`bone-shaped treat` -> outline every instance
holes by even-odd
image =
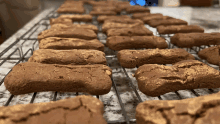
[[[166,93],[175,91],[188,89],[207,88],[219,88],[220,86],[220,72],[217,70],[199,61],[195,60],[184,60],[179,62],[178,62],[172,66],[168,66],[153,64],[146,64],[138,68],[135,73],[135,76],[138,82],[138,86],[140,90],[141,91],[145,94],[149,96],[157,96],[162,95]]]
[[[21,63],[13,67],[12,71],[6,76],[4,83],[8,91],[12,94],[16,95],[29,93],[36,92],[50,91],[67,92],[86,92],[93,95],[100,95],[108,93],[110,91],[112,84],[111,78],[112,70],[108,66],[99,64],[95,65],[66,65],[48,64],[44,64],[32,62],[28,62],[24,63]]]

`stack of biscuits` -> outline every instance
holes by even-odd
[[[109,1],[75,1],[67,0],[58,8],[57,13],[63,14],[56,18],[51,18],[50,23],[51,27],[38,35],[39,49],[34,52],[27,62],[16,65],[6,77],[4,83],[7,89],[11,94],[16,95],[38,92],[48,91],[69,92],[83,92],[92,95],[103,95],[109,93],[112,85],[111,77],[113,71],[108,67],[104,52],[105,46],[112,50],[117,51],[117,59],[121,66],[125,68],[137,68],[134,76],[137,81],[139,90],[146,95],[154,97],[180,90],[187,90],[201,88],[220,88],[220,73],[219,71],[200,61],[196,60],[194,56],[183,48],[190,48],[195,46],[210,45],[220,45],[220,33],[204,33],[204,29],[196,25],[189,25],[186,21],[158,13],[151,13],[149,8],[138,6],[131,6],[129,2]],[[55,102],[21,105],[0,108],[0,122],[5,123],[37,123],[45,124],[50,123],[73,123],[80,124],[82,123],[107,124],[103,116],[103,103],[94,97],[81,95],[74,98],[62,100]],[[197,124],[220,123],[220,121],[216,115],[220,109],[220,92],[212,95],[182,100],[148,101],[139,104],[136,109],[136,119],[138,124]],[[214,46],[202,50],[198,52],[198,56],[212,64],[219,65],[220,59],[219,55],[220,51],[220,46]],[[146,25],[155,28],[160,35],[175,34],[170,39],[172,44],[180,48],[169,49],[166,39],[160,36],[156,36]],[[106,44],[101,43],[97,38],[97,34],[101,32],[107,36]],[[94,6],[89,14],[85,14],[84,3]],[[87,24],[93,21],[94,17],[101,27],[101,31],[94,24]],[[86,24],[76,24],[73,22],[83,22]],[[121,15],[124,11],[128,15]],[[51,120],[46,118],[52,116]]]

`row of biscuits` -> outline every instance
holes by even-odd
[[[13,69],[14,73],[13,75],[18,75],[13,80],[23,78],[24,80],[16,82],[20,89],[25,87],[21,82],[29,81],[31,76],[39,74],[45,76],[32,78],[35,82],[28,84],[30,86],[35,83],[38,89],[42,88],[42,84],[51,83],[47,85],[52,88],[52,92],[55,87],[55,91],[60,90],[60,84],[66,88],[64,89],[72,90],[70,86],[72,82],[65,80],[59,82],[56,80],[61,80],[67,77],[71,80],[83,81],[76,85],[79,86],[85,81],[85,77],[92,75],[92,81],[83,85],[88,85],[96,81],[102,83],[97,77],[105,77],[105,84],[100,86],[106,87],[107,80],[111,74],[111,70],[107,66],[103,66],[106,62],[102,51],[105,49],[99,51],[93,50],[81,50],[84,49],[94,49],[96,48],[91,48],[86,44],[94,39],[90,37],[86,38],[87,35],[79,32],[91,30],[96,33],[93,27],[87,26],[79,26],[70,24],[70,28],[59,25],[47,32],[39,35],[40,50],[35,51],[33,56],[29,60],[29,65],[20,65],[22,68]],[[196,81],[193,87],[200,85],[201,81],[205,79],[213,79],[211,80],[204,80],[208,82],[215,82],[219,80],[219,72],[200,62],[195,60],[193,56],[183,49],[164,49],[157,46],[159,45],[149,45],[152,47],[139,47],[144,48],[159,48],[161,49],[139,50],[123,50],[134,48],[135,41],[139,41],[148,45],[150,40],[151,43],[155,43],[159,37],[155,36],[146,28],[142,25],[140,25],[141,21],[134,21],[131,19],[125,20],[126,25],[121,27],[120,27],[123,21],[114,20],[108,21],[104,21],[104,23],[112,23],[107,28],[106,33],[110,32],[108,37],[114,37],[114,42],[121,41],[123,47],[118,47],[119,52],[117,56],[125,56],[124,59],[126,59],[126,53],[132,53],[132,59],[140,59],[142,55],[143,59],[138,62],[133,66],[140,66],[134,75],[145,91],[152,91],[149,93],[143,92],[152,96],[157,96],[166,92],[174,91],[179,89],[172,89],[172,86],[178,84],[186,84],[182,87],[187,88],[192,87],[192,81]],[[84,123],[97,123],[104,124],[106,123],[102,116],[103,112],[103,105],[99,100],[89,96],[80,96],[71,99],[61,100],[56,102],[22,105],[18,105],[10,107],[5,107],[1,108],[2,123],[23,123],[25,119],[26,123]],[[146,101],[139,104],[136,110],[136,118],[138,124],[147,123],[164,124],[169,123],[174,124],[178,123],[179,124],[185,123],[194,124],[194,122],[200,124],[211,123],[209,118],[213,118],[214,122],[219,122],[217,117],[215,115],[218,109],[219,101],[219,93],[213,95],[176,101]],[[157,62],[163,62],[168,63],[177,63],[170,67],[158,65],[157,64],[164,64]],[[101,2],[89,1],[92,3],[101,5],[106,2]],[[123,44],[129,43],[133,44],[127,48],[123,46]],[[85,67],[68,65],[67,64],[79,65],[92,64],[84,66]],[[29,110],[24,112],[15,118],[18,113],[24,110]],[[166,43],[164,39],[159,39],[163,45]],[[140,12],[139,7],[134,7],[137,8],[134,12]],[[167,81],[172,80],[171,85],[167,85]],[[45,63],[40,66],[34,65],[33,62],[36,64]],[[87,91],[95,87],[87,87]],[[93,64],[103,64],[102,67]],[[22,75],[26,70],[25,74],[31,74],[26,76]],[[38,106],[37,110],[30,109]],[[158,87],[155,87],[154,83],[158,83]],[[207,87],[207,83],[203,83],[203,86]],[[41,115],[39,116],[35,116],[29,117],[29,115]],[[43,81],[41,85],[39,85],[39,81]],[[78,90],[81,88],[77,87],[74,90]],[[49,47],[43,49],[44,45]],[[135,24],[140,23],[134,26],[129,24]],[[116,25],[113,29],[111,25]],[[140,31],[136,27],[140,26]],[[121,65],[123,65],[120,59],[119,61]],[[66,118],[61,118],[64,114]],[[62,21],[56,21],[58,22],[62,24]],[[81,46],[82,42],[85,46]],[[147,56],[151,56],[148,58],[144,58]],[[181,61],[189,59],[189,61]],[[85,74],[85,70],[89,75]],[[50,117],[55,114],[57,116]],[[72,49],[79,49],[77,50],[70,50]],[[71,72],[78,72],[76,73],[69,73]],[[78,79],[74,78],[72,77],[78,77]],[[70,85],[64,83],[66,82],[70,84]],[[161,91],[163,92],[157,92],[157,90]],[[208,76],[206,76],[208,70]],[[52,78],[53,82],[50,82]],[[29,90],[28,92],[34,92]],[[153,62],[154,64],[149,64]],[[96,87],[100,89],[101,87]]]
[[[158,96],[170,92],[187,89],[208,88],[220,88],[220,83],[218,83],[220,77],[220,72],[217,70],[199,61],[195,60],[194,56],[183,49],[163,49],[131,50],[127,50],[138,48],[136,45],[140,44],[141,41],[147,37],[150,38],[149,32],[142,36],[142,28],[136,23],[131,23],[136,26],[127,25],[123,27],[124,23],[127,23],[126,19],[121,19],[119,16],[121,25],[109,24],[107,20],[104,23],[102,28],[103,32],[107,34],[107,46],[114,50],[120,50],[117,55],[119,63],[124,67],[129,68],[138,67],[134,76],[137,80],[139,90],[149,96]],[[154,123],[155,124],[177,124],[175,123],[181,124],[185,123],[190,124],[195,124],[215,123],[219,123],[220,120],[213,114],[218,111],[219,105],[219,92],[217,94],[184,100],[176,101],[146,101],[138,105],[136,109],[136,118],[138,124]],[[213,42],[219,42],[219,33],[216,37],[211,34],[199,33],[205,30],[195,25],[182,25],[187,23],[181,20],[165,17],[164,16],[162,21],[150,19],[148,24],[153,27],[159,26],[156,28],[160,34],[191,33],[189,37],[193,39],[193,35],[209,37],[211,36]],[[218,46],[202,50],[199,53],[200,58],[203,55],[210,58],[215,60],[216,64],[219,65]],[[111,46],[111,38],[114,37],[114,43],[121,47]],[[124,47],[121,40],[127,40],[133,39],[125,43],[128,47]],[[215,48],[216,50],[208,55],[208,49],[212,49]],[[159,64],[173,64],[172,66],[158,65]],[[134,38],[139,36],[141,40],[139,40]],[[141,43],[142,48],[147,48]],[[135,27],[140,30],[135,31]],[[202,54],[205,50],[206,55]],[[144,18],[147,20],[148,15]],[[140,15],[144,13],[136,13]],[[151,41],[148,38],[146,41]],[[146,21],[143,20],[146,25]],[[115,33],[114,33],[109,33],[110,31]],[[199,105],[199,108],[195,107]],[[213,105],[216,107],[211,107]]]
[[[97,40],[97,32],[98,30],[96,26],[87,24],[79,25],[81,24],[72,24],[73,21],[83,21],[87,22],[91,21],[90,15],[64,15],[59,18],[50,20],[51,28],[42,32],[38,36],[39,46],[39,50],[36,50],[27,62],[16,65],[6,77],[4,83],[9,92],[14,95],[18,95],[35,92],[49,91],[68,92],[85,92],[94,95],[102,95],[109,92],[112,84],[111,77],[111,69],[107,66],[104,50],[104,45]],[[7,107],[1,107],[1,117],[0,122],[5,124],[12,123],[44,124],[53,123],[69,123],[80,124],[84,123],[105,124],[107,123],[103,117],[103,103],[96,98],[82,95],[67,99],[54,102],[23,105],[18,105]],[[77,115],[73,117],[72,115]]]

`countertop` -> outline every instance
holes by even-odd
[[[205,29],[205,32],[220,32],[220,8],[203,8],[181,7],[150,7],[152,13],[160,13],[185,20],[189,22],[189,24],[199,25]],[[121,97],[126,97],[122,101],[124,104],[125,109],[130,119],[134,119],[135,107],[138,103],[137,97],[134,92],[128,84],[129,80],[127,80],[126,76],[123,69],[119,65],[115,59],[111,59],[113,60],[109,60],[113,69],[113,77],[117,85]],[[122,110],[116,95],[115,94],[115,90],[112,88],[111,92],[105,95],[100,96],[100,100],[104,102],[105,108],[105,112],[104,117],[109,121],[118,120],[122,120],[124,119],[122,115]],[[40,20],[45,17],[45,16],[56,8],[52,8],[44,10],[11,37],[4,42],[0,47],[0,53],[7,47],[11,45],[18,38],[25,33]],[[28,104],[30,101],[33,93],[29,94],[22,95],[16,96],[15,95],[9,105],[22,104]],[[8,60],[4,64],[0,66],[0,79],[2,80],[8,72],[15,64],[18,60]],[[37,94],[34,103],[45,102],[49,102],[53,97],[54,92],[42,92]],[[0,87],[0,106],[4,105],[7,101],[11,94],[5,89],[4,83]],[[33,40],[25,42],[21,50],[24,54],[29,48],[32,48],[32,44],[36,41]],[[2,56],[0,57],[2,58],[6,57],[18,47],[22,44],[23,40],[21,40]],[[66,98],[67,97],[71,97],[76,93],[58,93],[57,100]],[[142,94],[138,89],[138,93],[139,93],[143,101],[148,100],[158,100],[158,97],[149,97]],[[135,71],[137,69],[126,69],[130,78],[131,78],[133,84],[136,86],[136,80],[131,76]],[[164,99],[179,99],[173,93],[169,93],[161,96]],[[183,91],[179,91],[183,98],[195,97],[189,92]],[[206,90],[195,90],[201,95],[209,94]],[[11,57],[19,57],[19,52],[17,52]],[[36,30],[44,30],[43,26]],[[35,46],[37,50],[37,42]],[[33,35],[36,37],[37,33]],[[4,60],[0,60],[1,63]],[[30,54],[26,56],[30,56]]]

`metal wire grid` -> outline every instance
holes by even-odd
[[[36,45],[37,41],[37,39],[36,38],[32,38],[33,33],[36,32],[41,25],[45,25],[46,26],[45,30],[48,29],[49,25],[50,24],[44,23],[51,17],[56,17],[59,15],[54,11],[56,10],[52,10],[45,18],[41,20],[27,31],[26,33],[19,38],[13,43],[0,53],[1,60],[4,60],[0,63],[0,67],[8,60],[14,59],[12,60],[18,60],[16,64],[17,64],[24,61],[28,59],[27,55],[30,54],[32,55]],[[116,93],[120,106],[121,106],[122,114],[124,118],[124,120],[118,121],[119,120],[113,121],[108,121],[109,124],[118,123],[127,123],[125,124],[135,123],[136,121],[136,119],[130,119],[128,116],[121,98],[120,93],[116,85],[117,83],[114,78],[113,76],[112,79],[112,85]],[[128,73],[125,68],[121,67],[129,82],[129,84],[134,92],[138,100],[138,103],[143,102],[143,101],[139,93],[138,92],[137,87],[132,83],[134,83],[131,78],[130,78]],[[10,54],[6,57],[2,58],[3,55],[7,52],[14,46],[19,42],[21,41],[22,39],[23,41],[19,47],[17,48]],[[33,45],[32,43],[32,48],[28,49],[24,54],[23,51],[23,44],[25,44],[25,43],[30,40],[34,41]],[[203,49],[210,46],[201,46],[203,47],[198,47],[188,48],[187,51],[189,52],[193,51],[196,53],[202,49]],[[167,41],[169,44],[169,48],[173,48],[177,46],[172,45],[169,41],[170,36],[168,35],[166,36],[162,36],[160,37],[165,37]],[[13,99],[14,95],[10,95],[10,96],[4,106],[8,106],[12,99]],[[34,93],[31,98],[30,103],[33,103],[37,94],[38,93]],[[110,59],[115,58],[117,58],[115,53],[115,55],[107,55],[106,57],[108,61],[109,57]],[[21,57],[16,58],[12,58],[10,57],[16,53],[17,52],[19,52],[19,56]],[[177,92],[179,91],[175,91],[175,92],[179,99],[185,99]],[[201,96],[194,90],[189,90],[196,96]],[[53,101],[56,101],[57,97],[57,92],[55,92],[53,96]],[[212,89],[211,89],[207,89],[211,92],[209,93],[213,93],[217,91]],[[0,85],[1,86],[4,81],[5,77],[1,80]],[[163,97],[159,96],[158,97],[159,100],[163,100]],[[198,60],[202,61],[204,61],[199,58],[197,57]],[[11,72],[11,70],[7,73],[7,74]],[[98,98],[99,98],[99,96],[95,96]],[[79,95],[77,92],[76,95]],[[159,33],[155,34],[158,35],[158,34]]]

